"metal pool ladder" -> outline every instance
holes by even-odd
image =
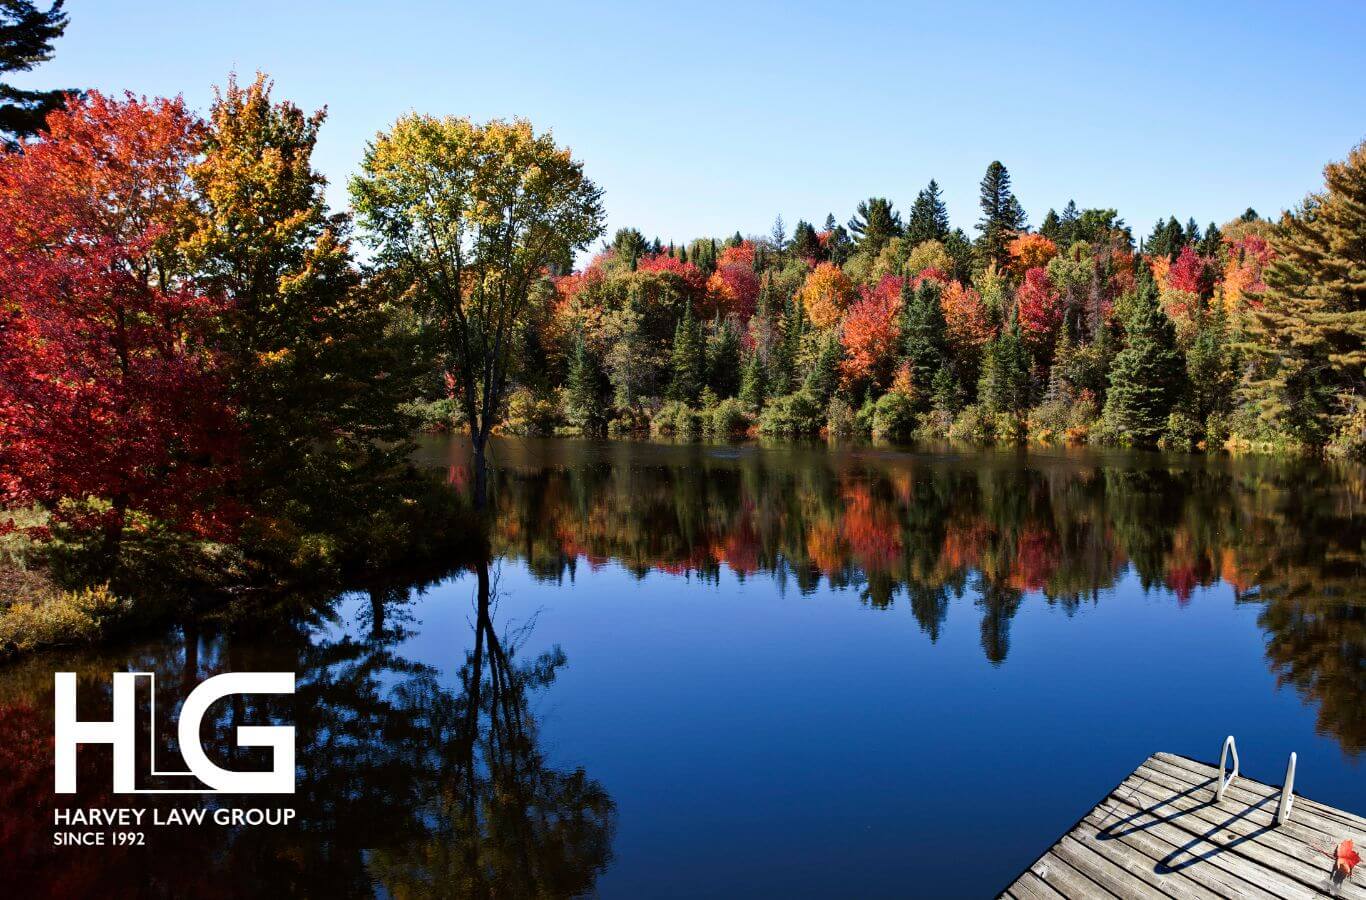
[[[1215,795],[1216,803],[1222,803],[1227,788],[1239,776],[1239,758],[1234,735],[1228,735],[1225,740],[1220,756],[1218,779]],[[1292,751],[1289,755],[1285,777],[1280,796],[1276,816],[1276,825],[1283,825],[1289,818],[1293,807],[1294,795],[1293,791],[1297,760],[1297,754]],[[1225,777],[1228,758],[1231,752],[1233,760],[1232,771]]]

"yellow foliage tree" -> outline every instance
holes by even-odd
[[[907,257],[905,268],[906,274],[912,277],[927,269],[934,269],[949,276],[953,271],[953,260],[942,243],[937,240],[927,240],[916,246]]]
[[[853,287],[849,279],[839,267],[831,263],[821,263],[807,277],[799,294],[799,298],[811,323],[818,328],[830,328],[838,323],[848,305],[853,292]]]

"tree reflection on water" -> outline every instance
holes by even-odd
[[[453,636],[452,645],[468,647],[453,676],[403,656],[405,606],[426,585],[378,587],[370,592],[369,627],[356,634],[336,631],[324,616],[278,610],[270,642],[259,640],[260,619],[230,625],[209,636],[187,628],[174,640],[132,657],[99,654],[32,660],[0,677],[0,867],[25,896],[125,895],[130,896],[364,896],[381,886],[389,895],[433,897],[571,896],[589,892],[610,860],[616,808],[605,790],[582,770],[562,771],[548,765],[540,749],[532,697],[552,684],[567,658],[558,647],[526,662],[516,652],[527,632],[500,633],[496,625],[496,578],[485,559],[470,567],[475,587],[468,635]],[[288,828],[175,827],[148,831],[148,848],[53,848],[53,807],[126,807],[129,799],[94,788],[109,783],[109,754],[85,747],[79,755],[81,794],[71,798],[52,795],[51,676],[53,670],[79,671],[82,718],[109,717],[111,670],[155,671],[160,701],[183,697],[198,681],[223,671],[297,671],[293,698],[239,696],[211,713],[203,743],[220,764],[242,769],[257,765],[231,739],[238,725],[292,722],[299,742],[296,793],[279,804],[297,809],[298,819]],[[198,805],[192,798],[145,795],[131,805],[162,808]],[[222,798],[224,806],[264,806],[267,798]],[[148,771],[147,742],[139,742],[139,772]]]

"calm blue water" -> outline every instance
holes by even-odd
[[[208,629],[126,652],[124,660],[184,675],[286,664],[301,672],[301,702],[288,710],[300,728],[300,828],[267,842],[247,832],[220,854],[224,864],[250,857],[263,887],[287,870],[300,894],[495,895],[594,893],[606,897],[793,896],[989,896],[1000,889],[1149,754],[1162,750],[1214,761],[1226,733],[1237,735],[1245,775],[1279,784],[1289,751],[1299,753],[1299,792],[1359,812],[1366,809],[1361,753],[1366,744],[1366,637],[1359,474],[1301,464],[1093,454],[913,454],[817,448],[706,448],[560,442],[508,442],[499,449],[488,590],[472,568],[347,595],[301,624]],[[0,672],[0,695],[44,709],[43,678],[59,660]],[[461,447],[430,444],[423,452],[461,484]],[[117,653],[84,660],[92,686]]]

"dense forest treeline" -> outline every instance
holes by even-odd
[[[978,443],[1061,440],[1182,449],[1257,448],[1362,455],[1361,342],[1366,281],[1360,274],[1366,158],[1358,147],[1345,163],[1328,166],[1326,189],[1276,224],[1249,211],[1223,225],[1162,220],[1138,240],[1115,209],[1050,208],[1034,231],[1013,192],[1005,165],[993,161],[983,178],[976,239],[952,228],[935,180],[917,194],[904,218],[885,197],[862,201],[845,227],[829,214],[820,227],[800,220],[789,237],[780,218],[769,235],[669,243],[623,228],[582,271],[556,278],[540,321],[528,325],[537,364],[510,398],[508,427],[533,433],[559,428],[726,436],[752,429],[767,434],[871,435],[894,440],[948,436]]]

